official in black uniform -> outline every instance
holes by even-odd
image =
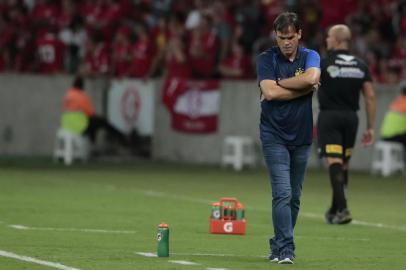
[[[349,46],[351,38],[351,30],[345,25],[334,25],[329,29],[326,41],[329,53],[328,57],[321,62],[321,85],[318,95],[320,110],[318,121],[318,144],[320,156],[325,157],[328,165],[331,184],[333,192],[332,204],[325,214],[326,221],[331,224],[346,224],[351,222],[352,218],[347,205],[346,191],[348,180],[349,163],[357,134],[359,102],[360,92],[364,95],[367,119],[367,128],[363,134],[362,145],[368,146],[374,143],[375,106],[375,94],[368,68],[364,62],[349,53]]]

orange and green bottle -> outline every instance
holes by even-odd
[[[167,224],[163,223],[161,223],[158,228],[158,232],[157,237],[158,244],[157,253],[158,257],[169,257],[169,227]]]
[[[242,204],[238,202],[236,206],[236,218],[237,220],[241,220],[245,218],[245,212],[243,204]]]

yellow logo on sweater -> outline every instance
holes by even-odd
[[[295,76],[297,76],[304,73],[304,69],[300,68],[298,68],[295,72]]]

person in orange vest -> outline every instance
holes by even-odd
[[[406,84],[402,88],[401,92],[392,102],[389,107],[389,110],[386,112],[380,131],[381,138],[386,141],[398,142],[402,143],[406,151]]]
[[[124,146],[129,146],[129,142],[126,136],[109,123],[103,116],[97,115],[94,107],[91,100],[90,96],[85,93],[84,88],[84,81],[82,77],[79,76],[74,79],[72,86],[66,93],[63,99],[63,112],[83,112],[87,116],[89,121],[87,127],[83,133],[84,135],[88,136],[91,142],[95,144],[97,132],[102,129],[106,130],[108,136],[117,141]]]

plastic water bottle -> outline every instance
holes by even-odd
[[[238,202],[236,206],[236,218],[237,220],[241,220],[245,218],[245,213],[243,204],[242,204]]]
[[[161,223],[158,228],[157,238],[158,244],[157,253],[158,257],[169,257],[169,228],[167,224],[163,223]]]
[[[219,220],[221,217],[221,207],[219,202],[214,202],[216,203],[212,203],[212,216],[211,214],[212,219],[214,219]]]

